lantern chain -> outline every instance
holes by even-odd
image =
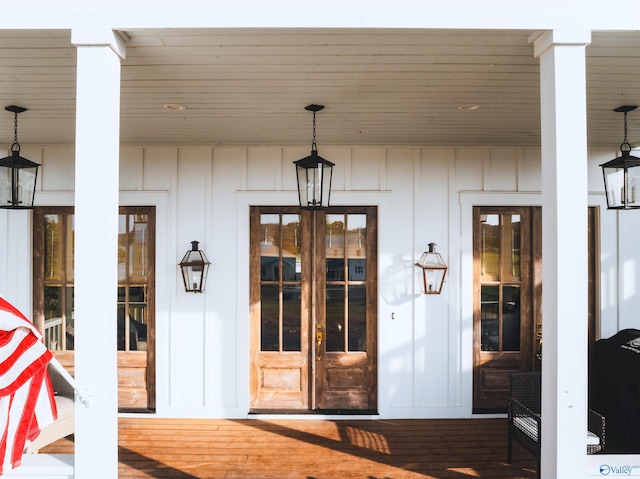
[[[621,152],[622,151],[631,151],[631,146],[628,141],[627,132],[627,111],[625,111],[624,114],[624,140],[620,147]],[[623,148],[626,147],[626,150]]]
[[[17,137],[18,133],[18,113],[14,111],[14,141],[11,147],[11,151],[20,151],[20,145],[19,145]]]
[[[317,112],[313,111],[313,134],[312,147],[312,151],[317,151],[316,131],[316,113]]]

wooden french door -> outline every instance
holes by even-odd
[[[119,209],[118,224],[118,252],[117,317],[112,319],[117,331],[118,404],[121,410],[149,411],[155,407],[155,207],[123,207]],[[34,323],[42,331],[46,346],[72,375],[74,370],[74,240],[74,216],[72,207],[35,207],[33,225]]]
[[[251,207],[251,289],[251,402],[252,410],[274,411],[375,410],[377,406],[377,212],[373,207],[336,207],[320,211],[307,211],[292,207]]]
[[[473,240],[474,250],[474,335],[473,412],[490,412],[506,410],[510,372],[536,369],[536,330],[540,328],[541,288],[541,216],[539,207],[476,207],[473,214],[474,230]]]
[[[506,411],[506,402],[509,390],[509,376],[511,372],[539,370],[541,365],[542,343],[542,213],[541,207],[476,207],[473,214],[474,228],[474,361],[473,410],[477,413]],[[597,287],[598,265],[599,210],[591,206],[588,210],[588,344],[590,348],[598,337],[596,329],[598,305]]]

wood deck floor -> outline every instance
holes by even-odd
[[[128,418],[119,419],[119,478],[124,479],[132,478],[271,479],[343,479],[347,478],[380,479],[448,478],[457,479],[486,478],[535,478],[534,457],[515,443],[513,464],[506,464],[507,419],[427,420],[235,420]],[[70,453],[74,450],[71,437],[54,443],[41,451],[51,453]]]

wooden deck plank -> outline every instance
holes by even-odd
[[[249,479],[409,479],[534,478],[536,465],[533,456],[514,442],[513,464],[506,464],[506,419],[412,420],[262,420],[163,419],[152,417],[128,417],[119,419],[119,478],[124,479],[152,478]],[[73,442],[71,436],[45,448],[40,452],[53,453],[73,453]]]

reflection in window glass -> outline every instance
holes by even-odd
[[[74,328],[73,309],[74,305],[73,270],[73,215],[62,213],[56,214],[42,214],[43,223],[44,245],[43,267],[44,293],[44,326],[43,335],[45,343],[50,350],[61,351],[74,349]]]
[[[495,214],[483,214],[481,217],[481,253],[481,274],[488,276],[499,276],[499,256],[500,234],[500,226],[499,215]]]
[[[367,278],[365,277],[366,255],[366,215],[362,214],[350,214],[347,218],[348,229],[347,236],[347,241],[349,281],[363,281]]]
[[[261,351],[301,351],[301,299],[300,295],[302,266],[301,259],[300,216],[296,214],[261,214],[260,219],[260,268],[261,290]]]
[[[326,352],[345,352],[345,309],[344,286],[340,285],[327,285],[326,294]]]
[[[326,248],[325,252],[326,258],[326,281],[344,281],[345,277],[345,216],[338,214],[328,214],[326,217],[325,234]]]
[[[506,215],[507,220],[510,227],[510,244],[511,252],[510,259],[511,275],[516,278],[520,277],[520,256],[521,250],[520,246],[521,242],[521,222],[520,215],[515,214],[513,215]]]
[[[289,286],[285,285],[285,289],[283,293],[283,351],[300,351],[301,347],[301,317],[300,313],[301,309],[300,290],[300,285],[295,285]]]
[[[520,286],[503,286],[502,309],[502,351],[520,351]]]
[[[349,296],[348,319],[349,323],[348,328],[349,351],[366,351],[366,286],[361,285],[349,286]]]
[[[483,285],[481,288],[481,351],[499,351],[499,287],[491,285]]]
[[[261,267],[261,281],[279,281],[280,275],[279,258],[280,260],[280,219],[279,215],[274,215],[264,214],[260,216],[260,226],[261,236],[260,245]]]
[[[326,216],[326,329],[327,335],[326,352],[366,351],[366,214],[332,214]]]
[[[118,305],[117,328],[117,342],[118,350],[127,351],[139,351],[147,349],[148,305],[147,288],[149,263],[148,252],[150,239],[149,234],[149,216],[145,214],[120,214],[118,218]]]
[[[300,227],[300,220],[299,215],[282,215],[282,232],[280,236],[282,241],[282,259],[283,263],[282,270],[283,276],[282,281],[299,281],[301,270],[301,250]]]
[[[279,351],[279,312],[278,308],[279,304],[278,285],[261,285],[261,351]]]

